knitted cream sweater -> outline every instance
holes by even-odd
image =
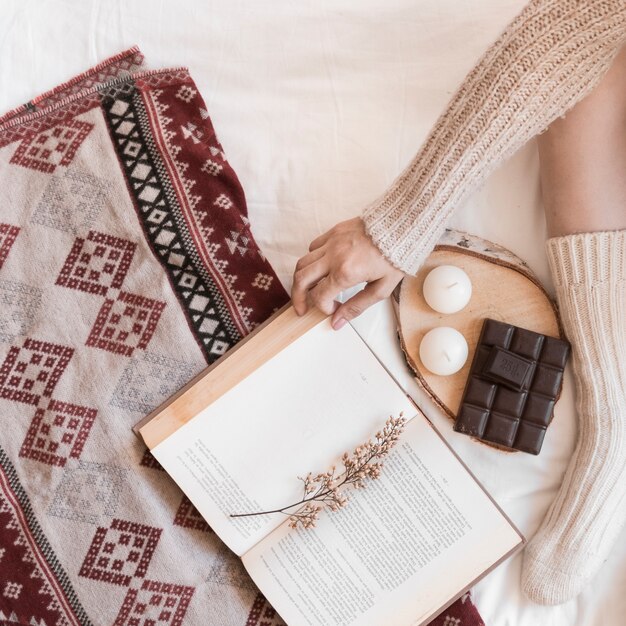
[[[415,274],[440,237],[451,213],[500,163],[569,109],[590,91],[608,68],[626,38],[626,0],[532,0],[510,24],[469,73],[414,158],[381,198],[367,207],[362,216],[367,232],[391,263],[408,274]]]

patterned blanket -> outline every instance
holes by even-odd
[[[0,440],[0,624],[154,626],[204,625],[231,626],[274,626],[283,623],[251,581],[238,559],[225,547],[131,431],[131,426],[222,354],[287,301],[287,295],[251,235],[243,190],[217,139],[205,105],[186,68],[144,71],[142,54],[134,47],[0,118],[0,406],[3,430]],[[451,626],[483,624],[467,595],[436,620],[437,624]]]

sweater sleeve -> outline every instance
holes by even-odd
[[[485,53],[463,81],[414,158],[383,195],[364,210],[362,217],[368,234],[390,262],[405,273],[415,274],[439,239],[454,208],[463,202],[499,164],[577,103],[592,89],[609,67],[626,38],[626,0],[531,0]]]

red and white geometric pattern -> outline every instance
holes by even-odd
[[[128,271],[137,245],[130,241],[95,231],[90,231],[86,239],[77,237],[57,279],[55,284],[97,295],[106,296],[109,288],[120,288]]]
[[[148,580],[144,580],[140,589],[129,589],[113,626],[180,626],[182,622],[195,589],[192,587]]]
[[[164,302],[123,291],[110,293],[113,290],[118,290],[122,285],[130,267],[136,247],[134,242],[91,230],[86,238],[77,237],[56,281],[57,285],[104,297],[111,296],[103,302],[85,345],[130,357],[136,349],[145,349],[150,341],[165,306]]]
[[[213,159],[207,159],[201,168],[201,172],[202,171],[212,176],[218,176],[223,169],[223,165],[221,165]]]
[[[98,410],[55,400],[50,401],[47,409],[38,408],[28,430],[20,451],[19,456],[39,461],[54,466],[64,466],[69,458],[79,458],[96,416]]]
[[[264,291],[268,291],[273,281],[273,276],[263,273],[257,273],[257,274],[253,282],[251,283],[253,287],[255,287]]]
[[[284,626],[284,622],[273,608],[267,601],[265,597],[259,592],[255,599],[246,622],[245,626]]]
[[[16,472],[4,452],[0,448],[0,624],[4,626],[33,625],[56,625],[79,626],[87,621],[65,572],[60,568],[53,551],[37,523],[28,497],[18,479]]]
[[[122,291],[115,300],[106,299],[100,310],[86,342],[87,346],[100,348],[116,354],[131,356],[135,349],[145,349],[153,335],[162,312],[165,306],[163,302]]]
[[[52,173],[59,165],[66,166],[70,164],[79,148],[89,133],[94,128],[92,124],[74,119],[63,122],[51,128],[30,135],[24,138],[11,158],[10,163],[47,173]]]
[[[214,200],[214,205],[219,207],[225,210],[228,210],[233,207],[234,203],[226,194],[222,193]]]
[[[37,405],[42,397],[50,397],[60,377],[67,366],[74,352],[72,348],[65,346],[26,338],[21,348],[16,346],[11,347],[3,363],[0,367],[0,398],[11,400],[28,404]]]
[[[194,85],[193,81],[189,80],[190,91],[184,90],[185,100],[175,96],[182,89],[180,84],[152,91],[144,96],[151,101],[155,116],[154,127],[161,137],[176,169],[176,175],[185,193],[181,195],[180,202],[189,222],[196,225],[202,235],[197,241],[198,253],[209,258],[211,264],[218,268],[224,281],[220,286],[230,306],[229,312],[235,325],[245,334],[264,320],[270,312],[260,315],[257,302],[258,288],[249,288],[259,272],[270,275],[274,272],[254,240],[246,213],[245,195],[218,141],[206,110],[206,105]],[[266,301],[280,305],[284,298],[282,286],[275,279],[264,294]],[[192,136],[189,123],[205,131],[204,137]],[[199,141],[197,146],[190,145],[194,138]]]
[[[146,449],[141,459],[139,464],[142,466],[157,470],[164,471],[163,467],[160,464],[156,459],[151,453],[149,449]]]
[[[0,268],[2,267],[17,236],[20,230],[21,229],[17,226],[5,223],[0,223]]]
[[[197,90],[189,85],[185,84],[180,87],[176,93],[175,97],[187,103],[191,102],[197,94]]]
[[[78,575],[85,577],[122,586],[128,586],[134,577],[144,577],[161,534],[161,529],[120,519],[114,519],[108,528],[99,527],[96,532]]]
[[[176,525],[197,530],[204,532],[213,532],[210,527],[194,506],[187,496],[183,495],[181,502],[177,510],[173,523]]]

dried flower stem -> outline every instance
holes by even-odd
[[[348,500],[342,489],[351,486],[357,489],[364,487],[366,478],[375,479],[379,477],[383,465],[381,460],[397,442],[406,422],[401,412],[398,418],[390,416],[382,430],[377,432],[374,441],[370,440],[358,446],[351,455],[344,453],[341,458],[345,470],[337,476],[335,465],[330,471],[314,475],[310,472],[303,478],[298,477],[303,483],[303,496],[301,500],[281,508],[259,512],[231,514],[232,518],[278,513],[289,515],[290,526],[308,528],[314,526],[322,509],[327,506],[332,512],[344,507]],[[287,513],[289,509],[302,506],[302,509],[293,513]]]

